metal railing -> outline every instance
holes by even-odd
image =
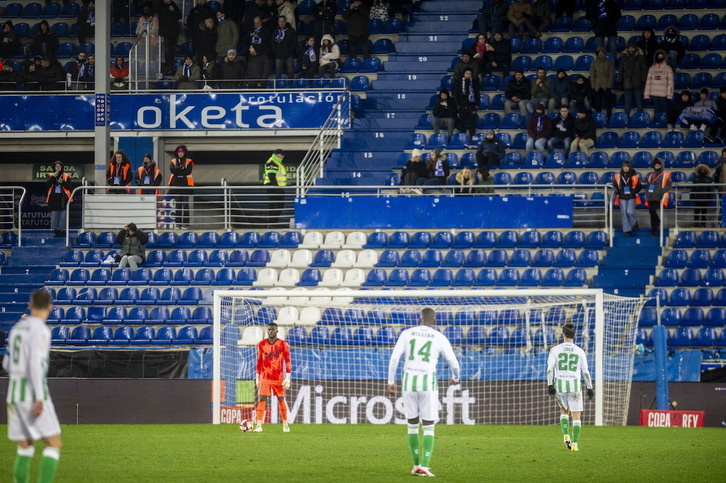
[[[22,222],[23,214],[22,209],[26,194],[26,188],[19,186],[2,186],[0,189],[0,232],[12,232],[17,233],[18,241],[18,246],[22,246]]]
[[[701,192],[694,198],[692,191],[695,187],[703,188],[703,184],[679,183],[673,185],[672,192],[675,198],[673,227],[676,234],[683,229],[713,229],[722,227],[723,198],[726,194],[726,184],[711,184],[712,191]],[[701,207],[695,203],[705,203]]]
[[[163,39],[157,32],[153,32],[148,28],[144,28],[135,40],[133,45],[129,53],[129,87],[131,91],[145,90],[150,88],[149,82],[157,80],[161,78],[161,61],[163,53]],[[156,16],[151,16],[150,19],[154,20]]]
[[[297,173],[296,192],[297,196],[302,197],[306,196],[309,188],[314,186],[316,178],[322,177],[325,164],[333,149],[340,148],[343,132],[351,127],[351,111],[350,107],[351,97],[349,91],[345,91],[341,95],[324,124],[320,129],[310,148],[299,165]]]

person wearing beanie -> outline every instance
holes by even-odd
[[[459,132],[464,133],[468,131],[470,137],[473,137],[476,132],[478,106],[480,97],[479,80],[474,74],[472,70],[468,68],[464,72],[463,78],[459,81],[453,80],[454,96],[454,100],[458,108],[458,117],[459,123],[458,128]]]
[[[623,161],[620,172],[615,174],[613,180],[613,188],[615,196],[615,204],[620,207],[622,223],[622,229],[626,237],[630,237],[633,230],[638,230],[638,226],[636,214],[636,205],[641,204],[640,198],[636,195],[641,191],[642,187],[638,174],[633,169],[630,161]]]
[[[575,79],[570,85],[569,97],[570,101],[570,110],[572,113],[576,113],[583,108],[587,110],[591,109],[592,105],[592,94],[589,81],[582,75],[578,74]]]
[[[520,114],[524,117],[527,113],[527,103],[530,98],[531,100],[531,84],[529,80],[527,80],[522,69],[517,69],[514,74],[514,78],[510,81],[505,90],[505,97],[504,108],[505,114],[513,112],[514,106],[518,107]]]
[[[572,141],[575,119],[570,113],[566,104],[562,104],[559,109],[558,116],[552,120],[552,136],[547,143],[548,152],[553,152],[555,147],[562,146],[565,156],[569,154],[571,142]]]
[[[492,74],[495,69],[501,70],[503,78],[509,75],[509,71],[512,63],[512,59],[511,42],[507,39],[505,39],[500,31],[496,31],[493,36],[489,41],[487,48],[487,54],[483,61],[483,70],[484,74],[488,75]]]
[[[547,143],[552,131],[551,119],[545,113],[544,106],[540,103],[535,106],[534,112],[527,122],[527,133],[528,137],[526,143],[526,152],[530,153],[536,150],[544,156],[548,155],[547,147]]]
[[[549,106],[550,102],[550,89],[551,81],[547,76],[547,72],[545,68],[541,66],[537,68],[535,79],[531,83],[531,99],[527,104],[527,112],[531,114],[535,111],[535,106],[541,104],[544,106]]]
[[[612,116],[612,90],[614,82],[615,70],[614,63],[606,57],[605,48],[599,47],[596,52],[596,57],[590,67],[590,82],[593,94],[594,105],[596,112],[601,112],[602,106],[604,102],[608,119]]]
[[[227,52],[223,62],[219,63],[217,67],[217,72],[215,76],[218,80],[217,86],[221,89],[239,89],[245,77],[246,63],[244,57],[238,56],[235,49],[229,49]]]
[[[411,193],[412,189],[408,186],[416,186],[418,178],[426,178],[427,174],[427,166],[422,160],[422,152],[418,149],[412,149],[411,158],[402,169],[402,173],[400,185],[403,187],[399,189],[399,193],[404,194]]]
[[[560,109],[561,106],[569,107],[569,93],[571,81],[565,70],[561,68],[557,72],[556,77],[550,81],[550,85],[548,109],[551,112],[555,112]]]
[[[709,212],[708,206],[713,202],[717,189],[713,186],[714,180],[710,175],[710,168],[705,164],[698,164],[695,169],[695,173],[696,177],[693,181],[693,186],[690,193],[690,198],[694,203],[695,207],[694,212],[694,225],[697,227],[707,227],[709,218],[708,214]]]
[[[433,129],[435,134],[439,134],[441,126],[447,128],[447,135],[449,138],[453,135],[453,131],[456,123],[457,110],[454,102],[449,96],[449,92],[446,88],[442,88],[439,93],[439,97],[434,105],[433,112]]]
[[[475,154],[477,163],[479,169],[483,169],[490,170],[492,166],[498,166],[504,158],[505,154],[505,148],[501,141],[497,139],[493,130],[488,130],[485,135],[485,137],[479,145]]]
[[[666,55],[668,64],[675,73],[681,60],[682,60],[686,52],[680,37],[680,31],[674,26],[670,26],[665,29],[663,39],[660,43],[660,49],[664,51]]]
[[[188,157],[188,151],[186,145],[178,145],[175,151],[175,155],[170,162],[170,169],[169,186],[177,187],[181,188],[194,186],[194,180],[192,174],[194,163],[192,159]],[[180,189],[171,189],[168,193],[173,196],[176,204],[175,213],[175,221],[178,228],[185,229],[189,223],[189,213],[188,198],[191,193],[190,190]]]
[[[507,18],[508,6],[504,0],[494,0],[488,3],[482,12],[478,16],[479,31],[485,34],[489,38],[493,33],[505,31],[509,22]]]
[[[634,41],[629,42],[625,51],[620,58],[620,80],[624,94],[624,110],[629,118],[633,103],[634,101],[637,112],[643,112],[643,90],[646,80],[648,67],[644,57]]]
[[[71,175],[65,172],[63,164],[60,160],[53,162],[53,172],[48,174],[46,185],[48,189],[46,197],[46,201],[50,215],[50,223],[55,237],[61,237],[65,236],[66,213],[67,205],[71,195]]]
[[[580,107],[577,112],[577,118],[574,123],[573,130],[573,134],[574,138],[570,146],[570,152],[585,151],[592,148],[596,141],[596,121],[588,109],[584,107]]]
[[[277,188],[287,186],[287,172],[283,162],[285,154],[283,149],[277,148],[264,165],[264,174],[263,185],[267,187],[268,201],[268,228],[277,227],[280,223],[284,223],[282,212],[285,206],[285,191]]]
[[[658,236],[661,224],[659,212],[661,206],[667,209],[669,202],[669,198],[668,194],[672,185],[671,174],[664,170],[662,160],[656,157],[653,162],[653,171],[647,176],[646,185],[646,205],[649,209],[651,225],[651,237]]]
[[[608,49],[614,57],[617,55],[617,23],[622,15],[621,10],[616,0],[593,0],[587,3],[587,10],[585,16],[592,24],[593,32],[597,46],[605,48],[605,36],[608,40]]]
[[[162,173],[154,161],[152,155],[147,153],[143,157],[142,166],[139,167],[137,171],[136,182],[137,186],[160,186],[162,179]],[[159,191],[152,189],[140,189],[136,192],[139,194],[155,194]]]
[[[649,68],[646,80],[644,95],[645,100],[652,99],[655,113],[662,112],[667,112],[668,104],[668,100],[673,97],[674,85],[674,73],[670,66],[666,63],[666,54],[662,49],[655,52],[654,60],[654,64]]]
[[[473,77],[479,80],[480,76],[480,70],[479,61],[473,58],[470,51],[464,49],[461,53],[461,59],[455,64],[453,75],[453,79],[455,83],[463,80],[465,69],[471,69],[473,73]]]

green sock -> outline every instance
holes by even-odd
[[[420,449],[419,428],[418,424],[413,425],[409,423],[408,428],[408,442],[414,466],[419,465],[420,457]]]
[[[561,415],[560,422],[561,428],[564,436],[569,434],[569,416],[567,415]]]
[[[13,481],[16,483],[25,483],[29,482],[30,474],[30,467],[35,450],[33,446],[25,448],[18,447],[13,469]]]
[[[573,430],[572,441],[573,443],[577,443],[579,439],[581,428],[581,420],[573,420]]]
[[[59,450],[52,447],[46,447],[43,452],[42,458],[40,464],[38,483],[52,483],[55,477],[56,472],[59,459]]]
[[[421,466],[427,468],[429,467],[430,461],[432,456],[434,445],[434,424],[429,426],[423,426],[423,456],[421,462]]]

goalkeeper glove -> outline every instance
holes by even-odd
[[[587,392],[586,390],[588,400],[592,400],[594,396],[594,390],[592,389],[587,389]]]
[[[283,388],[285,389],[289,389],[291,385],[291,378],[290,374],[287,374],[284,379],[283,382]]]
[[[259,388],[260,381],[260,377],[259,374],[256,374],[255,377],[255,386]]]
[[[556,394],[556,390],[554,385],[548,385],[548,393],[550,396],[554,396]]]

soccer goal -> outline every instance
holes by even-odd
[[[549,349],[561,341],[560,328],[570,321],[577,329],[575,341],[586,353],[595,388],[595,399],[585,404],[583,423],[599,425],[622,425],[626,423],[631,387],[637,320],[643,300],[603,294],[599,289],[505,290],[222,290],[214,292],[213,423],[234,423],[251,418],[255,396],[254,378],[258,343],[266,336],[267,323],[276,322],[279,326],[279,337],[291,344],[292,386],[286,395],[290,423],[384,424],[404,422],[399,390],[396,399],[386,393],[386,379],[389,357],[400,330],[419,324],[420,311],[427,306],[436,310],[437,326],[449,339],[462,366],[461,384],[450,386],[446,381],[451,374],[441,361],[438,370],[442,424],[555,424],[560,412],[553,398],[547,396],[546,363]],[[279,422],[275,404],[270,405],[269,422]]]

